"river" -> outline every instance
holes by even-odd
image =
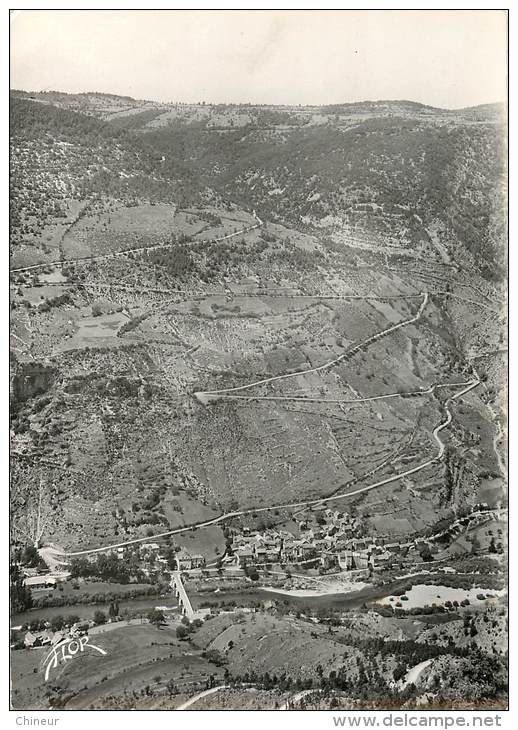
[[[270,591],[266,588],[256,587],[215,592],[190,592],[187,584],[186,589],[194,609],[207,605],[216,607],[229,608],[236,606],[251,607],[257,606],[269,600],[275,601],[301,611],[307,610],[324,609],[348,610],[359,608],[364,604],[393,594],[394,590],[408,583],[408,579],[402,579],[383,586],[368,586],[360,590],[351,592],[304,597]],[[108,612],[109,604],[79,604],[67,606],[34,609],[13,615],[11,625],[16,626],[38,619],[49,620],[58,615],[65,616],[73,614],[83,619],[91,619],[98,610]],[[171,594],[167,597],[150,596],[119,601],[119,612],[122,616],[126,611],[130,614],[144,613],[155,607],[165,607],[173,609],[177,607],[176,599]]]
[[[36,620],[50,620],[57,616],[62,616],[66,617],[73,614],[83,619],[92,619],[96,611],[100,610],[108,614],[109,603],[104,604],[78,604],[66,606],[41,608],[32,609],[22,613],[14,614],[11,619],[11,625],[16,626]],[[118,601],[119,605],[119,614],[122,615],[126,611],[131,613],[144,612],[156,607],[177,608],[177,603],[172,595],[166,598],[161,598],[158,596],[145,597]]]

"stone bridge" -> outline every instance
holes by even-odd
[[[186,616],[189,620],[193,620],[195,613],[192,606],[182,581],[181,576],[179,571],[173,571],[171,575],[171,584],[174,594],[178,601],[182,614]]]

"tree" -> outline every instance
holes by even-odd
[[[218,666],[223,666],[228,662],[222,653],[216,649],[209,649],[203,652],[202,656],[210,662]]]
[[[177,567],[176,552],[174,548],[170,547],[165,553],[165,557],[168,566],[170,570],[177,570],[178,566]]]
[[[406,665],[401,663],[396,666],[396,667],[393,672],[393,678],[396,682],[400,680],[405,676],[406,672]]]
[[[21,562],[25,565],[29,567],[36,567],[42,562],[38,552],[34,545],[28,545],[24,548],[21,560]]]
[[[147,613],[147,618],[150,624],[154,625],[158,628],[163,625],[166,624],[166,620],[163,611],[156,609],[152,609]]]
[[[51,627],[53,631],[57,631],[61,630],[64,626],[65,624],[65,620],[63,616],[61,615],[57,615],[51,619]]]
[[[25,587],[23,575],[17,565],[13,563],[10,566],[10,606],[12,614],[24,611],[32,607],[32,598],[30,590]]]
[[[182,640],[186,639],[189,635],[189,630],[183,625],[179,625],[176,630],[176,635],[178,639]]]
[[[432,561],[432,556],[431,549],[429,545],[430,544],[425,543],[421,548],[419,552],[420,554],[421,559],[426,562]]]
[[[100,625],[106,623],[106,616],[104,612],[99,610],[98,610],[96,611],[95,611],[93,619],[96,625]]]
[[[87,558],[74,558],[70,563],[70,570],[72,578],[82,577],[86,577],[91,576],[93,572],[91,563],[89,562]]]

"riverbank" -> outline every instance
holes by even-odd
[[[345,595],[357,592],[369,587],[369,584],[358,582],[354,583],[350,582],[339,582],[315,581],[315,588],[298,588],[292,589],[267,586],[261,587],[261,590],[272,593],[300,598],[316,598],[326,596],[337,596],[343,594]]]

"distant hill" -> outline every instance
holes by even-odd
[[[169,175],[175,165],[170,165],[166,176],[158,167],[159,155],[145,140],[118,129],[98,119],[49,104],[44,104],[15,96],[11,98],[10,111],[11,146],[11,197],[10,204],[11,226],[11,244],[15,246],[22,241],[41,241],[44,231],[66,217],[70,202],[108,197],[129,203],[140,199],[169,202],[177,196],[178,186]],[[187,173],[178,171],[186,185]]]
[[[19,90],[11,90],[11,96],[30,100],[52,105],[105,119],[111,119],[116,117],[137,114],[143,111],[156,110],[157,116],[163,113],[165,123],[177,117],[194,120],[206,120],[211,127],[211,119],[226,115],[238,114],[250,117],[251,122],[258,121],[266,114],[277,114],[279,123],[293,116],[302,123],[307,123],[314,115],[369,116],[453,117],[461,117],[474,120],[500,120],[506,109],[503,104],[494,103],[456,109],[440,108],[408,100],[367,100],[359,102],[348,102],[326,105],[267,105],[202,103],[198,104],[184,103],[160,102],[149,100],[138,100],[133,97],[92,91],[73,94],[56,91],[34,92]],[[149,120],[143,117],[141,120],[143,129]]]
[[[34,93],[15,91],[12,98],[11,121],[14,138],[47,139],[49,134],[81,151],[82,162],[75,161],[74,196],[87,189],[125,198],[145,194],[154,199],[171,199],[172,181],[179,183],[184,198],[206,188],[274,220],[307,229],[367,238],[375,247],[388,236],[409,249],[430,238],[429,229],[439,226],[455,257],[465,252],[490,278],[505,270],[504,245],[506,227],[501,204],[501,186],[505,170],[503,139],[503,105],[491,104],[457,110],[440,109],[407,100],[378,100],[314,107],[190,104],[162,104],[102,93],[66,94],[54,91]]]
[[[128,96],[121,96],[99,92],[86,92],[75,94],[69,94],[57,91],[35,92],[27,92],[19,90],[11,90],[11,98],[22,99],[60,108],[65,110],[78,112],[85,115],[94,116],[100,119],[105,119],[117,114],[139,109],[149,106],[156,107],[157,103],[136,100]]]
[[[467,118],[471,117],[475,120],[500,121],[504,119],[507,112],[506,104],[502,103],[493,103],[491,104],[485,104],[459,109],[457,113],[461,114]]]
[[[170,161],[179,161],[197,171],[197,178],[242,205],[257,209],[264,217],[298,226],[369,239],[375,247],[390,237],[409,249],[430,238],[428,228],[439,226],[455,258],[466,254],[491,278],[504,270],[505,232],[501,187],[505,170],[504,128],[492,115],[498,106],[450,113],[407,103],[371,102],[339,108],[336,113],[325,115],[303,111],[284,112],[263,110],[246,124],[211,127],[204,121],[187,121],[179,117],[160,127],[156,120],[147,126],[146,139]]]

